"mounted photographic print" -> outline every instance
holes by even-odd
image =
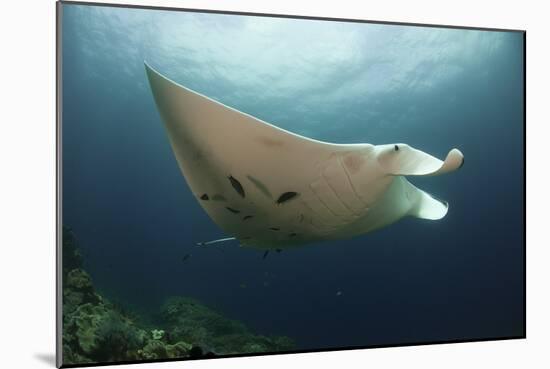
[[[517,31],[214,11],[60,2],[58,12],[58,365],[63,367],[209,358],[517,338],[525,338],[525,31]]]

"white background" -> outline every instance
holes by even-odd
[[[486,367],[490,368],[549,367],[548,350],[550,346],[549,304],[550,260],[548,231],[550,184],[546,179],[550,171],[548,137],[550,96],[549,91],[549,14],[541,1],[491,1],[487,0],[435,1],[424,0],[406,1],[377,0],[372,2],[344,0],[326,2],[289,0],[180,1],[128,0],[134,4],[319,16],[392,21],[523,29],[527,29],[527,154],[528,158],[527,215],[527,295],[527,340],[362,350],[338,352],[154,364],[143,364],[139,368],[223,368],[227,367],[252,368],[271,368],[312,366],[324,368],[339,366],[350,368],[374,367],[441,368]],[[55,109],[55,4],[53,0],[11,1],[0,4],[0,95],[0,368],[54,367],[55,337]],[[506,157],[506,147],[498,147],[498,131],[490,143]]]

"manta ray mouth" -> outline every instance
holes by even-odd
[[[439,202],[443,205],[448,208],[449,207],[449,203],[446,201],[430,193],[426,192],[425,193],[433,199]]]

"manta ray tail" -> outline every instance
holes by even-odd
[[[198,245],[196,246],[204,246],[213,244],[223,242],[235,240],[237,239],[234,237],[230,237],[229,238],[225,238],[209,241],[195,243]]]

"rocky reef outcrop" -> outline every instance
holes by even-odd
[[[236,354],[270,352],[292,350],[294,346],[293,341],[286,337],[267,337],[253,334],[240,322],[229,319],[192,298],[179,296],[169,298],[161,307],[155,325],[143,323],[152,319],[140,319],[136,313],[131,313],[110,302],[95,289],[91,277],[84,269],[76,238],[69,228],[63,227],[63,361],[65,365],[76,364],[117,362],[122,361],[155,360],[178,358],[194,358]]]
[[[161,316],[172,339],[179,341],[192,342],[200,347],[207,349],[211,353],[218,355],[225,355],[247,353],[271,352],[289,350],[293,349],[293,343],[288,337],[267,337],[251,333],[245,325],[238,321],[228,319],[217,312],[205,306],[195,299],[184,297],[172,297],[167,300],[161,308]]]

